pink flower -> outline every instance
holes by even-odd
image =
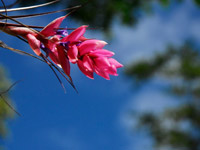
[[[7,26],[5,32],[16,36],[20,36],[27,40],[30,46],[35,53],[39,56],[43,56],[41,49],[46,53],[57,66],[61,67],[67,76],[71,79],[70,74],[70,62],[74,64],[78,64],[79,69],[88,77],[92,79],[94,78],[93,75],[94,72],[99,75],[108,80],[110,79],[109,75],[117,76],[117,68],[124,66],[111,57],[115,54],[110,51],[102,48],[108,43],[104,41],[92,39],[88,39],[83,36],[85,32],[87,27],[86,25],[81,26],[68,35],[67,30],[57,30],[62,22],[66,17],[65,15],[54,20],[45,27],[39,32],[29,28],[23,27]]]
[[[62,54],[63,60],[66,54],[70,62],[75,64],[76,63],[77,63],[80,70],[88,77],[92,79],[94,78],[93,76],[93,72],[109,80],[110,79],[109,75],[112,75],[117,76],[117,68],[119,68],[123,66],[123,65],[119,63],[119,62],[112,58],[111,58],[114,54],[114,53],[102,48],[107,44],[105,41],[90,39],[88,39],[83,36],[86,30],[87,26],[81,26],[75,30],[70,34],[62,39],[60,44],[63,46],[63,50],[62,49],[61,51],[62,47],[59,47],[61,52],[62,51],[66,51]]]
[[[103,48],[107,43],[103,41],[97,40],[89,40],[82,42],[78,47],[79,54],[78,55],[78,61],[77,63],[80,70],[88,77],[92,79],[94,78],[93,76],[93,72],[94,72],[99,75],[108,80],[110,79],[109,75],[112,75],[117,76],[117,68],[119,68],[123,66],[123,65],[119,63],[119,62],[112,58],[109,57],[111,57],[115,54],[114,53]]]

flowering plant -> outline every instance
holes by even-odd
[[[123,65],[113,58],[110,58],[115,54],[108,50],[104,49],[104,47],[107,43],[105,41],[94,39],[84,37],[84,34],[89,26],[84,25],[79,27],[75,29],[69,34],[68,28],[61,29],[60,25],[63,21],[70,13],[67,14],[67,15],[57,18],[41,29],[41,31],[38,31],[32,28],[37,28],[37,26],[28,26],[21,23],[15,20],[14,18],[29,17],[29,15],[23,16],[14,16],[0,15],[5,19],[10,19],[16,22],[17,24],[6,23],[0,22],[0,30],[6,33],[17,37],[28,43],[34,52],[38,57],[37,58],[43,61],[49,65],[54,72],[63,87],[64,87],[62,83],[54,69],[60,72],[71,85],[75,88],[71,77],[70,70],[70,64],[77,64],[82,73],[91,79],[95,78],[94,77],[94,73],[108,80],[110,79],[109,75],[117,76],[117,69],[123,66]],[[35,15],[42,15],[51,13],[55,13],[53,12],[46,13],[36,14]],[[5,11],[13,11],[13,9],[8,9]],[[72,11],[77,8],[79,7],[74,7]],[[27,8],[20,8],[25,10]],[[26,54],[28,53],[22,52]]]

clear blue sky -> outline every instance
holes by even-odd
[[[78,94],[63,80],[67,89],[67,93],[65,94],[53,73],[47,65],[33,58],[16,54],[1,48],[0,55],[1,64],[5,66],[12,81],[22,80],[10,93],[13,100],[16,105],[17,109],[22,115],[9,122],[10,135],[4,142],[8,150],[18,149],[21,150],[45,150],[43,149],[54,150],[56,149],[63,150],[141,150],[144,148],[150,149],[151,143],[143,133],[134,131],[131,136],[128,129],[133,122],[126,118],[129,109],[133,109],[139,111],[151,110],[155,109],[155,103],[158,103],[156,110],[158,110],[169,104],[172,97],[160,93],[159,86],[165,86],[162,79],[157,79],[149,83],[140,91],[135,91],[132,87],[132,81],[127,79],[123,74],[123,69],[119,69],[119,77],[113,77],[108,81],[96,75],[94,80],[89,79],[82,74],[75,65],[71,65],[73,80],[80,94]],[[155,51],[163,51],[169,43],[180,47],[186,39],[193,38],[196,42],[200,42],[200,34],[199,25],[200,27],[199,9],[194,6],[191,1],[188,0],[179,6],[175,4],[170,7],[163,10],[155,3],[155,15],[149,16],[144,16],[138,23],[137,28],[124,26],[116,20],[112,27],[113,34],[113,38],[106,47],[106,48],[115,52],[115,58],[125,65],[142,58],[146,58],[154,54]],[[1,33],[0,39],[12,47],[31,52],[30,46],[14,37]],[[44,26],[54,19],[63,14],[57,14],[48,16],[24,20],[24,23]],[[106,37],[100,32],[91,30],[86,32],[86,37],[106,40]],[[63,22],[62,26],[73,27],[77,27],[82,25],[68,18]],[[48,8],[36,9],[37,12],[47,11]],[[167,102],[163,104],[163,99]],[[150,101],[149,97],[153,98]]]

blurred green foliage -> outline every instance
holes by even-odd
[[[159,149],[163,149],[159,147],[164,147],[168,150],[200,150],[200,100],[199,102],[200,94],[200,56],[199,49],[193,47],[192,45],[187,43],[180,48],[170,46],[164,53],[156,54],[155,57],[145,60],[140,61],[129,66],[126,70],[126,74],[135,81],[140,82],[150,80],[154,77],[157,76],[169,79],[178,79],[177,82],[170,82],[169,92],[176,97],[178,101],[185,99],[180,105],[175,108],[169,108],[158,114],[149,113],[145,114],[141,114],[138,118],[140,127],[145,127],[149,132],[155,141],[155,146]],[[114,19],[119,19],[124,25],[133,25],[137,23],[140,18],[142,18],[143,14],[153,13],[152,3],[157,2],[164,7],[168,7],[172,2],[177,3],[185,0],[100,0],[60,0],[64,8],[81,4],[86,4],[80,9],[71,15],[71,17],[85,24],[89,24],[90,26],[103,28],[105,31],[109,31]],[[53,0],[28,0],[30,1],[22,0],[20,4],[24,6],[36,4],[51,1]],[[200,0],[193,0],[196,5],[200,6]],[[4,115],[4,122],[9,115]],[[3,115],[6,112],[5,109]],[[185,128],[182,126],[188,126]]]
[[[168,108],[164,110],[158,114],[153,113],[143,113],[138,116],[138,126],[141,128],[145,128],[153,138],[155,142],[156,149],[168,148],[166,150],[200,150],[200,84],[200,50],[196,48],[189,43],[186,43],[185,45],[179,48],[172,47],[168,47],[166,51],[161,54],[157,54],[149,60],[142,60],[129,66],[126,70],[126,74],[135,80],[135,81],[145,83],[141,81],[151,80],[153,77],[157,76],[165,78],[170,83],[169,90],[169,94],[175,95],[176,100],[180,102],[178,106],[172,108]],[[174,82],[170,82],[171,79]]]
[[[7,104],[3,101],[1,97],[0,98],[0,137],[1,139],[6,137],[8,129],[7,131],[7,122],[6,124],[7,120],[8,120],[14,117],[14,113]],[[0,66],[0,95],[1,93],[1,92],[6,91],[9,87],[10,82],[9,81],[7,77],[6,73],[2,66]],[[2,95],[4,99],[5,100],[10,103],[11,103],[11,100],[9,98],[8,93]]]
[[[195,0],[195,2],[199,7],[200,5],[200,0]]]
[[[169,48],[169,50],[163,54],[158,54],[154,57],[157,57],[146,61],[140,61],[132,65],[128,66],[126,70],[126,74],[130,76],[134,75],[134,78],[138,81],[140,81],[145,80],[149,78],[156,72],[163,67],[168,60],[175,54],[175,50],[173,48]]]
[[[142,18],[143,14],[153,13],[152,6],[153,2],[157,2],[163,6],[164,7],[166,7],[170,5],[170,3],[175,2],[181,2],[185,0],[172,0],[174,1],[168,0],[61,0],[57,5],[62,4],[64,8],[65,8],[77,5],[83,4],[83,7],[81,8],[76,12],[72,14],[71,13],[71,17],[85,24],[89,24],[90,26],[99,28],[103,28],[103,30],[109,32],[110,28],[113,23],[114,19],[116,19],[120,20],[122,24],[129,25],[133,25],[137,23],[140,18]],[[36,0],[23,0],[19,3],[23,6],[31,5],[36,4],[43,2],[48,2],[53,0],[42,0],[44,1]],[[192,0],[198,5],[200,5],[200,1],[198,0]]]
[[[189,43],[182,47],[177,49],[173,47],[169,47],[166,52],[159,54],[155,54],[155,57],[148,60],[142,61],[140,61],[131,65],[127,67],[126,72],[127,75],[131,76],[133,75],[136,80],[140,81],[145,80],[151,78],[154,74],[159,72],[161,74],[167,77],[168,76],[174,76],[176,75],[185,79],[186,80],[192,80],[199,79],[200,77],[200,58],[198,49],[193,49]],[[171,63],[174,66],[170,66]]]

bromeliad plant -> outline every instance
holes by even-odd
[[[63,87],[62,82],[56,73],[54,69],[60,72],[71,85],[75,88],[70,73],[70,64],[77,64],[81,72],[91,79],[94,79],[94,73],[108,80],[110,79],[109,75],[117,76],[117,68],[124,66],[114,59],[110,58],[115,54],[108,50],[104,49],[104,47],[107,43],[101,40],[86,38],[84,34],[89,26],[84,25],[79,27],[80,28],[75,29],[69,34],[69,28],[60,28],[60,25],[67,16],[73,11],[82,6],[77,6],[72,8],[73,10],[71,12],[64,16],[57,18],[50,23],[39,31],[32,28],[42,28],[37,26],[27,26],[14,19],[25,17],[36,16],[48,14],[57,12],[57,11],[31,15],[19,16],[13,16],[1,15],[2,19],[9,19],[16,22],[15,24],[0,22],[0,30],[8,34],[12,35],[21,39],[29,44],[32,49],[38,57],[37,58],[43,61],[49,65],[54,72]],[[12,11],[15,9],[7,9],[7,11]],[[24,8],[19,8],[20,10],[28,8],[26,7]],[[26,52],[20,51],[24,54]],[[27,7],[32,9],[33,7]]]

